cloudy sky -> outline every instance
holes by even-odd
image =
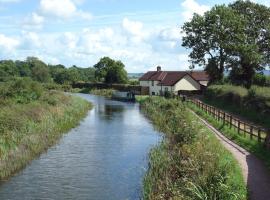
[[[192,16],[192,13],[196,12],[201,14],[215,4],[229,3],[229,0],[118,0],[0,0],[0,59],[18,59],[23,60],[28,56],[36,56],[48,63],[55,64],[61,63],[67,66],[76,65],[83,67],[89,67],[96,63],[101,57],[106,56],[116,59],[122,60],[126,66],[128,72],[143,72],[155,68],[155,66],[160,65],[167,70],[181,70],[188,69],[188,51],[181,47],[181,25]],[[267,5],[270,0],[257,0],[257,2]]]

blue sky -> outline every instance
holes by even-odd
[[[181,47],[181,25],[190,18],[194,12],[201,14],[209,9],[215,4],[226,4],[232,2],[227,0],[222,1],[220,0],[149,0],[0,0],[0,59],[18,59],[23,60],[28,56],[36,56],[48,63],[55,64],[61,63],[67,66],[76,65],[83,67],[88,67],[94,65],[102,56],[109,56],[123,61],[128,72],[144,72],[155,68],[155,66],[160,65],[167,70],[183,70],[188,69],[188,50]],[[270,6],[269,0],[257,0],[257,2]]]

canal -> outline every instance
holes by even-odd
[[[151,148],[158,143],[160,137],[149,122],[140,111],[138,104],[118,102],[92,95],[82,94],[77,94],[94,104],[94,108],[90,111],[85,119],[81,122],[79,126],[73,129],[60,140],[58,144],[51,148],[19,173],[6,182],[0,185],[0,200],[60,200],[64,199],[85,200],[127,200],[140,199],[142,191],[142,181],[147,168],[148,159],[148,154]]]

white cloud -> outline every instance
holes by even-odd
[[[181,3],[181,5],[184,10],[182,14],[185,19],[186,20],[190,20],[192,17],[194,13],[200,14],[201,15],[205,12],[211,9],[209,8],[211,7],[204,5],[200,5],[200,4],[195,1],[197,0],[185,0],[183,1],[185,2]]]
[[[23,27],[26,28],[35,28],[39,29],[42,28],[43,24],[45,20],[43,16],[41,16],[38,14],[34,12],[32,13],[31,14],[24,18],[23,23]]]
[[[5,36],[4,34],[0,34],[0,43],[1,51],[8,51],[8,52],[12,51],[20,44],[19,40],[9,37]]]
[[[78,9],[77,10],[76,4],[74,1],[70,0],[41,0],[40,3],[40,11],[42,15],[47,16],[53,17],[57,17],[61,19],[68,19],[74,17],[79,17],[85,19],[91,19],[91,14]],[[79,1],[75,1],[78,3],[80,2]],[[81,1],[80,1],[81,4],[83,2]]]

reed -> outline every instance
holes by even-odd
[[[149,161],[149,167],[146,175],[144,179],[144,191],[143,196],[145,200],[152,199],[169,199],[198,200],[205,199],[214,200],[218,199],[227,200],[242,200],[247,199],[247,190],[242,175],[241,170],[233,156],[223,147],[210,130],[203,125],[192,113],[187,110],[185,105],[176,100],[169,100],[162,98],[149,98],[141,103],[143,111],[152,121],[156,129],[164,133],[163,141],[151,151]]]

